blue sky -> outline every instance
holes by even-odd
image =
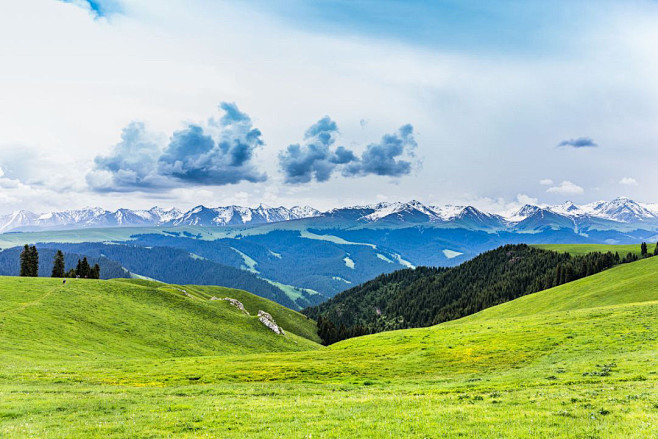
[[[504,0],[492,2],[465,0],[460,1],[444,0],[433,1],[417,0],[370,0],[364,1],[331,0],[327,1],[303,1],[257,2],[257,6],[271,11],[292,25],[328,33],[364,36],[370,38],[395,39],[409,44],[457,51],[462,50],[497,53],[508,52],[537,55],[537,51],[549,50],[559,44],[559,34],[564,31],[572,32],[574,24],[564,19],[570,11],[576,15],[586,9],[583,4],[573,5],[578,2],[517,1]],[[555,26],[556,21],[563,23],[559,30]]]
[[[106,208],[238,204],[310,204],[323,209],[337,205],[415,199],[435,204],[466,203],[501,212],[524,203],[584,202],[623,195],[649,202],[658,201],[658,177],[647,171],[658,161],[658,60],[658,3],[649,0],[557,1],[344,1],[70,0],[27,0],[0,5],[0,41],[5,41],[0,82],[0,213],[23,207],[38,211],[98,204]]]
[[[112,15],[122,13],[121,4],[119,0],[59,0],[61,1],[75,5],[89,10],[92,15],[98,18],[105,17],[111,17]]]

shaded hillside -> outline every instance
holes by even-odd
[[[194,256],[183,250],[164,247],[145,247],[128,244],[113,244],[93,243],[71,244],[49,244],[41,245],[84,254],[99,257],[103,256],[118,262],[133,273],[168,283],[207,285],[217,285],[250,291],[257,295],[274,301],[291,309],[299,309],[298,305],[279,288],[258,277],[253,273]]]
[[[98,264],[101,267],[100,274],[101,279],[124,278],[130,277],[130,273],[119,263],[115,261],[98,254],[92,255],[85,253],[80,254],[76,253],[64,252],[65,271],[75,268],[78,260],[87,257],[90,265]],[[20,253],[24,250],[21,246],[0,251],[0,276],[18,276],[20,272]],[[39,277],[50,277],[52,270],[54,257],[56,252],[55,248],[60,249],[65,245],[58,245],[55,247],[49,248],[38,246],[39,258]]]
[[[602,271],[619,263],[619,256],[611,253],[595,253],[574,257],[566,253],[559,253],[535,248],[525,245],[508,245],[485,253],[457,267],[446,269],[421,268],[403,270],[382,276],[339,294],[334,298],[316,307],[305,309],[305,314],[318,320],[319,332],[326,344],[359,335],[388,330],[428,326],[470,315],[486,308],[510,301],[524,295],[562,284]]]
[[[302,307],[320,303],[317,299],[325,300],[350,287],[366,281],[380,274],[389,272],[405,267],[396,261],[392,252],[379,249],[372,245],[350,244],[330,235],[317,235],[305,232],[276,230],[265,234],[246,234],[231,238],[225,238],[213,240],[203,240],[182,236],[167,236],[160,234],[150,234],[136,235],[133,243],[144,246],[153,246],[179,248],[219,263],[237,268],[248,268],[264,278],[301,288],[313,290],[321,293],[323,297],[308,297],[308,303],[301,303]],[[346,264],[345,258],[355,261],[353,265]],[[253,262],[250,268],[246,261],[246,257]]]

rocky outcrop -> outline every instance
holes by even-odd
[[[247,315],[249,315],[249,313],[241,302],[235,299],[228,297],[222,298],[218,298],[214,296],[209,299],[211,300],[219,300],[228,301],[229,303],[237,308]]]
[[[259,310],[258,315],[259,321],[275,333],[279,335],[285,335],[284,331],[274,320],[270,314],[264,311]]]
[[[177,290],[183,293],[186,297],[191,298],[193,298],[193,296],[184,289],[178,288],[174,288]]]

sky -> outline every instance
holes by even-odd
[[[654,0],[595,1],[353,0],[235,0],[20,0],[0,4],[0,214],[23,208],[37,212],[98,206],[108,209],[230,205],[310,205],[319,209],[380,202],[417,200],[430,204],[470,204],[496,213],[528,204],[585,203],[624,195],[643,202],[658,202],[658,84],[658,3]]]

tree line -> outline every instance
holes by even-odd
[[[423,267],[401,270],[380,276],[370,281],[339,294],[321,305],[305,309],[302,313],[317,320],[319,334],[325,344],[331,344],[347,338],[390,330],[429,326],[463,317],[522,296],[567,283],[602,271],[619,264],[631,262],[658,254],[658,249],[649,254],[646,243],[642,243],[640,255],[629,253],[624,257],[612,252],[595,252],[579,256],[534,248],[527,245],[507,245],[484,253],[454,268],[437,268]]]
[[[61,250],[57,250],[54,257],[51,277],[56,278],[78,278],[100,279],[100,268],[99,264],[90,265],[86,257],[83,257],[82,260],[78,259],[76,267],[66,271],[65,264],[64,255]],[[36,246],[25,245],[20,255],[20,276],[27,277],[38,277],[39,265],[39,255]]]

